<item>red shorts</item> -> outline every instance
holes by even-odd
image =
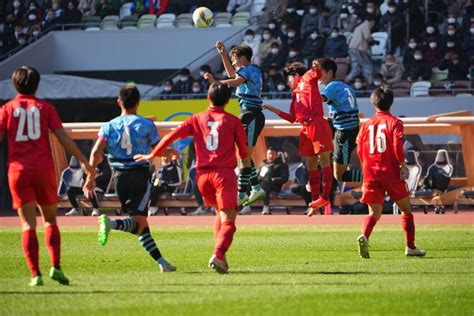
[[[334,148],[333,145],[332,135],[332,131],[330,126],[326,119],[322,118],[319,118],[313,121],[311,125],[303,126],[300,131],[299,146],[299,152],[300,156],[305,157],[314,156],[320,153],[328,151],[332,152]]]
[[[409,193],[407,189],[407,185],[405,181],[401,180],[399,181],[374,181],[364,182],[362,189],[363,195],[361,201],[367,204],[383,204],[386,191],[393,201],[397,201],[409,196]]]
[[[233,169],[213,169],[211,170],[199,170],[197,173],[197,180],[198,188],[205,200],[207,206],[211,205],[216,206],[218,210],[227,209],[237,209],[237,194],[238,190],[237,181],[237,177]]]
[[[10,171],[8,174],[8,180],[13,202],[13,208],[17,209],[23,205],[36,201],[40,205],[48,206],[58,203],[57,190],[57,179],[54,170],[20,170],[18,171]]]

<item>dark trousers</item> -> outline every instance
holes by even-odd
[[[73,207],[74,208],[78,208],[77,197],[77,196],[85,194],[84,193],[82,189],[83,188],[75,187],[69,187],[67,191],[67,193],[68,199]],[[97,208],[99,207],[97,199],[95,195],[90,200],[93,206],[93,208]]]
[[[270,202],[270,193],[273,192],[277,192],[277,193],[281,191],[281,187],[282,185],[278,183],[276,183],[270,180],[265,180],[265,179],[260,181],[260,184],[262,188],[265,192],[266,194],[264,200],[264,205],[268,206]]]
[[[311,198],[311,193],[307,191],[305,186],[297,184],[298,185],[293,185],[291,188],[292,193],[294,193],[300,195],[305,201],[306,205],[310,205],[308,204],[312,201]]]
[[[166,193],[172,193],[175,191],[175,187],[171,187],[165,184],[166,185],[153,186],[151,190],[150,199],[150,206],[157,206],[158,199],[161,194]]]

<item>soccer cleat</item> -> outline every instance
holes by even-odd
[[[245,193],[239,192],[238,195],[238,206],[241,206],[245,204],[249,199],[248,195]]]
[[[314,201],[313,201],[309,203],[309,207],[310,207],[314,209],[325,207],[326,205],[330,203],[330,201],[325,199],[321,197]]]
[[[177,270],[176,267],[168,263],[164,264],[159,264],[160,269],[161,273],[172,272],[173,272]]]
[[[204,207],[203,206],[199,206],[196,210],[189,214],[192,216],[204,216],[209,214],[208,210]]]
[[[155,207],[151,206],[153,207],[149,207],[148,212],[148,216],[153,216],[157,214],[159,209],[157,208],[159,207]]]
[[[98,209],[94,208],[92,211],[91,216],[100,216],[100,211]]]
[[[245,206],[249,206],[253,204],[257,201],[264,198],[266,194],[266,192],[262,189],[261,189],[257,191],[252,191],[249,198],[248,199],[243,205]]]
[[[359,255],[363,258],[369,259],[370,258],[369,253],[369,247],[367,238],[363,235],[362,235],[357,238]]]
[[[250,206],[244,206],[238,214],[241,215],[251,215],[252,211]]]
[[[99,225],[98,240],[99,244],[103,246],[107,243],[108,239],[108,235],[110,231],[109,220],[107,216],[108,215],[100,215],[98,219]]]
[[[210,258],[209,263],[209,267],[213,269],[217,272],[221,274],[226,274],[228,273],[228,269],[227,264],[224,260],[220,260],[214,255]]]
[[[29,286],[35,287],[36,286],[43,286],[43,281],[41,276],[36,276],[32,278],[29,284]]]
[[[269,206],[268,205],[264,205],[262,209],[262,213],[260,214],[265,215],[271,215],[271,211]]]
[[[405,255],[408,256],[417,256],[421,257],[425,256],[427,252],[426,251],[421,249],[417,247],[416,247],[413,249],[406,247],[405,251]]]
[[[52,267],[49,274],[51,278],[52,279],[58,282],[63,285],[69,285],[69,280],[60,269],[55,269],[57,268]]]
[[[69,216],[82,216],[84,215],[83,210],[74,208],[72,208],[72,209],[64,215]]]

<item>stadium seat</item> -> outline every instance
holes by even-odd
[[[230,22],[232,17],[231,13],[225,12],[218,12],[220,13],[216,13],[214,17],[214,26],[217,27],[230,27],[232,26]]]
[[[447,150],[441,149],[437,151],[436,157],[434,163],[429,166],[426,173],[426,176],[438,174],[442,174],[448,177],[451,177],[454,170],[453,166],[450,162],[449,156]],[[418,191],[415,191],[414,194],[415,197],[430,198],[436,195],[438,193],[434,190],[422,190]]]
[[[433,68],[432,69],[432,74],[430,80],[433,83],[440,81],[446,80],[448,75],[448,70],[440,70],[439,68],[435,67]]]
[[[388,39],[388,35],[387,32],[374,32],[376,33],[372,33],[372,37],[375,41],[379,41],[379,43],[380,44],[371,46],[371,56],[373,60],[382,60],[384,57],[386,53]]]
[[[175,28],[175,26],[174,24],[176,19],[176,15],[171,13],[168,13],[160,15],[156,21],[156,28],[160,29],[164,29]]]
[[[132,14],[132,9],[134,5],[132,2],[125,2],[127,3],[123,3],[120,9],[119,16],[121,21],[123,18],[127,16],[131,16]]]
[[[452,96],[451,86],[452,86],[451,82],[447,81],[438,81],[433,83],[430,89],[430,95],[435,96]]]
[[[336,58],[335,61],[337,65],[337,70],[335,76],[335,80],[340,81],[344,81],[346,76],[347,75],[350,64],[350,60],[348,57],[345,57],[341,58]]]
[[[115,15],[111,15],[103,18],[100,26],[101,30],[118,30],[119,16]]]
[[[391,85],[395,97],[409,97],[410,95],[410,83],[406,81],[401,81],[399,82],[393,83],[392,86]]]
[[[431,86],[431,82],[427,81],[420,81],[412,83],[412,84],[410,88],[410,96],[412,97],[429,96],[429,90]]]
[[[237,27],[244,27],[249,25],[250,19],[250,12],[236,12],[232,18],[231,22],[232,26]]]
[[[196,167],[194,166],[189,169],[186,184],[184,189],[183,192],[172,193],[172,198],[176,200],[184,200],[191,199],[193,196],[193,188],[195,180],[196,174]]]
[[[82,19],[83,29],[86,31],[98,31],[100,30],[101,22],[101,18],[98,16],[87,16],[89,17],[85,17]]]
[[[454,81],[454,91],[455,95],[461,94],[465,94],[464,95],[472,93],[470,91],[472,83],[471,81],[465,80],[458,80]]]
[[[132,16],[126,16],[121,20],[120,24],[122,29],[135,29],[137,28],[137,24],[138,18],[134,15],[130,15]]]
[[[140,17],[137,23],[137,27],[138,29],[153,28],[155,27],[155,23],[157,19],[156,15],[152,14],[145,14]]]
[[[297,194],[296,194],[291,191],[291,187],[296,185],[300,185],[304,186],[308,180],[307,172],[305,167],[303,163],[299,163],[294,171],[294,178],[290,187],[285,189],[278,193],[277,197],[281,199],[297,199],[302,198]]]
[[[408,169],[409,173],[407,181],[408,187],[409,192],[412,193],[416,191],[421,177],[422,168],[420,163],[419,162],[418,158],[420,153],[413,150],[408,150],[405,161]]]
[[[175,24],[177,28],[191,28],[193,27],[193,23],[192,14],[188,13],[185,13],[178,15],[176,19]]]

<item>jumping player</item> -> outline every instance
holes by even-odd
[[[283,112],[269,105],[264,105],[263,107],[273,112],[282,118],[292,123],[296,121],[303,125],[300,132],[299,147],[299,152],[301,156],[305,158],[308,170],[309,181],[311,189],[312,202],[308,206],[312,209],[308,212],[308,216],[312,216],[318,208],[325,206],[329,201],[329,195],[331,190],[332,180],[332,174],[330,160],[330,154],[333,150],[332,137],[332,132],[329,124],[323,116],[322,102],[318,87],[318,83],[321,73],[318,65],[314,64],[312,69],[306,71],[305,65],[299,62],[294,62],[286,69],[289,88],[293,90],[290,113]],[[318,169],[318,160],[320,164],[322,176],[322,192],[320,195],[320,173]]]
[[[222,42],[218,41],[216,45],[229,79],[219,81],[233,88],[237,86],[236,93],[241,109],[240,119],[247,134],[248,154],[250,158],[250,165],[245,165],[241,160],[238,181],[239,185],[238,204],[248,206],[254,203],[258,200],[264,198],[265,192],[261,187],[258,180],[255,164],[251,157],[258,138],[265,125],[265,117],[262,111],[262,102],[261,98],[262,82],[262,75],[259,68],[251,64],[252,54],[252,49],[245,45],[239,45],[232,48],[228,55]],[[212,74],[206,73],[205,78],[211,83],[216,81]],[[249,183],[250,181],[251,191],[250,198],[247,194]]]
[[[195,144],[197,176],[198,187],[208,205],[214,205],[218,211],[215,218],[214,233],[215,244],[214,253],[209,262],[209,266],[219,273],[228,273],[228,266],[225,254],[231,245],[236,228],[235,223],[237,212],[237,180],[234,170],[237,165],[235,145],[237,146],[239,158],[248,162],[245,130],[238,118],[228,113],[223,109],[230,99],[231,89],[223,83],[212,83],[208,91],[208,98],[211,104],[207,110],[190,117],[174,131],[164,137],[150,155],[139,155],[135,157],[137,161],[145,161],[160,155],[175,139],[193,136]]]
[[[335,130],[334,137],[334,146],[335,146],[333,167],[335,180],[347,182],[358,182],[362,180],[362,175],[360,171],[355,169],[346,170],[351,159],[351,154],[356,146],[355,142],[359,129],[359,120],[358,116],[359,112],[357,101],[355,97],[355,93],[351,87],[342,82],[335,81],[335,76],[337,69],[336,61],[326,58],[312,62],[320,65],[321,70],[321,74],[320,82],[325,85],[321,93],[323,101],[327,103],[329,110],[329,114],[332,119],[332,124]]]
[[[54,107],[49,103],[35,97],[40,80],[40,75],[36,69],[24,66],[13,72],[12,78],[13,84],[18,94],[0,109],[0,143],[4,138],[6,133],[8,144],[8,181],[13,200],[13,208],[17,209],[22,229],[22,245],[26,260],[32,275],[31,286],[43,286],[42,276],[39,265],[39,248],[36,230],[36,207],[39,206],[45,229],[45,242],[49,251],[51,264],[50,277],[54,280],[65,285],[69,284],[69,280],[64,274],[60,267],[61,245],[60,232],[56,222],[57,202],[57,182],[49,139],[49,130],[53,133],[67,152],[76,157],[81,161],[89,179],[94,177],[94,170],[74,142],[64,130],[60,119]]]
[[[110,229],[119,230],[137,235],[140,244],[159,265],[161,272],[171,272],[177,270],[162,255],[151,235],[147,220],[147,206],[152,185],[148,162],[134,162],[134,155],[147,153],[158,143],[159,137],[155,126],[152,121],[136,115],[140,100],[140,95],[136,85],[128,84],[121,88],[117,102],[121,110],[121,115],[100,127],[99,137],[92,150],[90,158],[90,163],[94,168],[101,162],[104,150],[107,148],[110,166],[114,171],[116,179],[116,190],[123,210],[129,213],[129,218],[110,219],[105,215],[99,216],[99,227],[98,240],[101,245],[105,245],[108,240]],[[87,196],[93,195],[94,180],[86,182],[84,189]]]
[[[424,256],[427,252],[415,246],[415,226],[405,179],[408,177],[408,170],[405,161],[403,146],[404,138],[402,121],[391,115],[390,110],[393,100],[393,94],[391,90],[378,87],[371,95],[371,101],[377,113],[363,124],[357,137],[358,153],[363,169],[363,195],[361,201],[369,205],[369,214],[364,221],[362,229],[362,235],[357,238],[361,258],[369,258],[368,240],[374,227],[382,215],[382,205],[386,191],[394,201],[395,201],[402,213],[402,225],[405,235],[406,246],[405,251],[405,256]]]

